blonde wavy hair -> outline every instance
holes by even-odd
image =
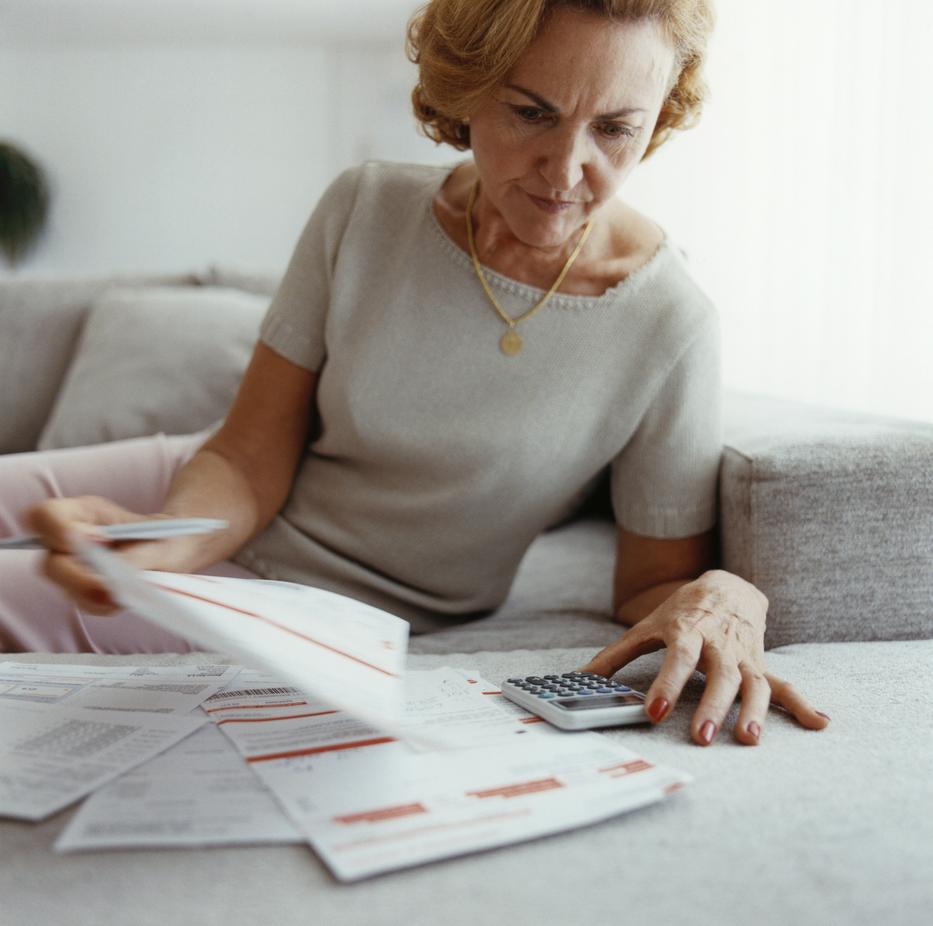
[[[419,79],[412,93],[413,108],[422,132],[437,143],[447,143],[460,150],[470,149],[469,116],[489,93],[503,82],[527,47],[531,44],[554,8],[563,7],[603,15],[615,21],[655,20],[676,52],[675,80],[666,97],[644,157],[648,157],[671,137],[672,132],[696,126],[709,91],[703,73],[709,38],[716,20],[711,0],[431,0],[411,17],[407,31],[407,57],[419,67]]]

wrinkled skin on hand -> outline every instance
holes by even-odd
[[[766,671],[764,641],[768,601],[764,594],[748,581],[723,570],[710,570],[678,589],[657,608],[593,658],[585,670],[610,676],[638,656],[666,647],[666,652],[660,671],[647,693],[646,708],[653,723],[662,722],[673,710],[684,686],[696,669],[706,674],[706,687],[691,724],[691,736],[698,745],[712,744],[737,696],[741,694],[741,706],[734,730],[735,739],[746,745],[758,745],[770,703],[782,707],[807,729],[820,730],[829,724],[829,717],[817,711],[786,681]]]

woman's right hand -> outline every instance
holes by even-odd
[[[74,554],[75,535],[111,546],[138,569],[165,569],[169,567],[167,556],[174,545],[173,541],[112,541],[94,528],[98,526],[168,518],[165,514],[143,515],[132,512],[105,498],[96,496],[48,499],[28,511],[25,519],[29,528],[37,534],[49,552],[43,562],[43,571],[46,577],[57,584],[82,610],[99,615],[112,614],[119,609],[101,579]]]

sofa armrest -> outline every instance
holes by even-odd
[[[915,639],[933,637],[933,424],[892,418],[734,392],[726,392],[725,445],[720,474],[720,523],[723,567],[753,582],[769,599],[767,647],[799,642]]]

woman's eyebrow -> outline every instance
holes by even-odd
[[[554,104],[550,103],[532,91],[519,85],[508,83],[506,87],[521,93],[533,100],[539,107],[549,113],[556,114],[560,111]],[[602,114],[596,117],[598,119],[605,119],[609,120],[634,113],[646,112],[645,109],[637,107],[628,107],[609,113]]]

